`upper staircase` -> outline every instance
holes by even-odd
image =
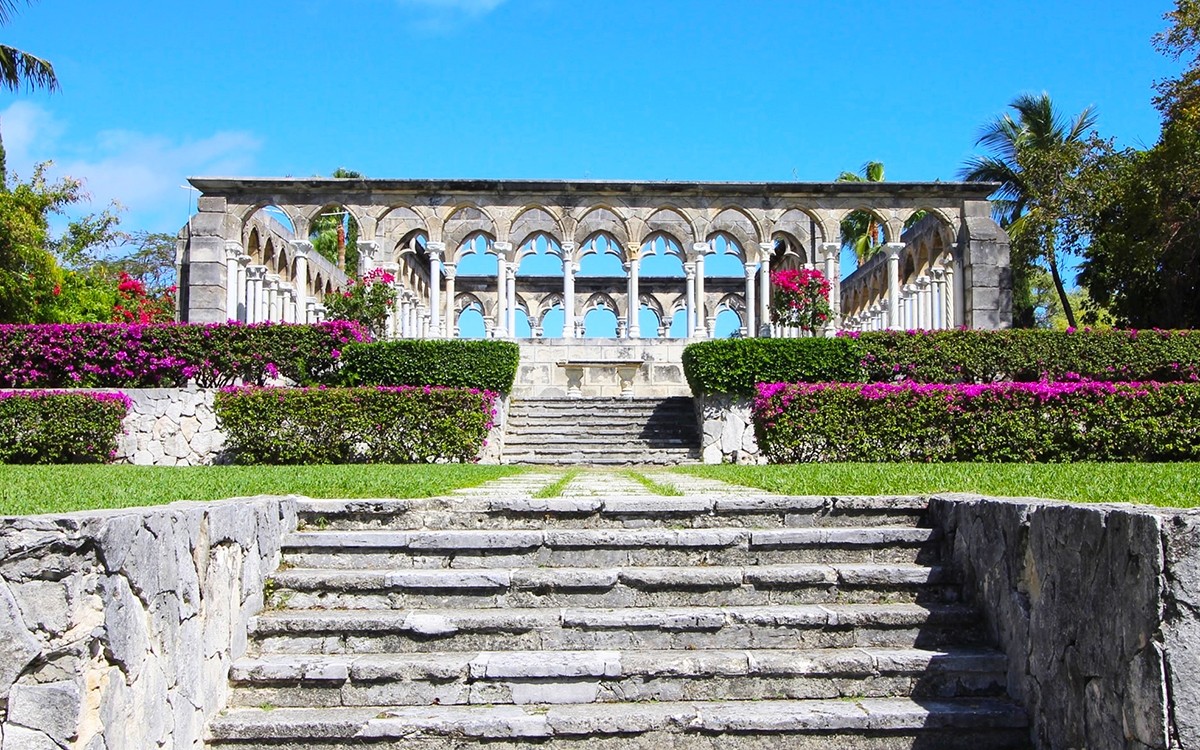
[[[699,456],[699,437],[693,401],[690,397],[646,398],[560,398],[514,399],[510,404],[505,430],[503,457],[504,463],[557,465],[577,464],[598,465],[675,464],[698,460]]]

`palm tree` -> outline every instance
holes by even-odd
[[[1022,93],[1009,105],[1017,116],[1006,113],[985,125],[975,145],[986,147],[992,153],[970,158],[959,174],[968,182],[993,182],[1001,184],[993,198],[993,206],[1000,224],[1007,230],[1015,245],[1028,247],[1027,264],[1043,257],[1049,269],[1069,325],[1075,327],[1075,317],[1062,280],[1055,251],[1055,234],[1053,229],[1062,209],[1059,190],[1063,181],[1079,164],[1083,151],[1085,133],[1094,126],[1096,119],[1094,108],[1089,106],[1071,120],[1064,119],[1054,108],[1050,96],[1044,92],[1039,95]],[[1027,275],[1029,268],[1020,271]]]
[[[840,224],[842,246],[853,250],[859,267],[867,260],[878,252],[883,243],[883,233],[882,228],[874,214],[862,210],[851,212]],[[869,161],[862,166],[859,173],[844,171],[837,177],[836,182],[884,182],[884,166],[882,162]]]
[[[59,83],[51,63],[34,55],[10,46],[0,44],[0,89],[16,92],[24,87],[30,90],[39,88],[52,92],[59,90]],[[0,26],[7,25],[15,14],[19,3],[15,0],[0,0]],[[0,140],[0,189],[4,189],[6,178],[5,151]]]

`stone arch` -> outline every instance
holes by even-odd
[[[797,268],[809,261],[809,248],[797,237],[787,230],[776,230],[772,235],[773,247],[771,261],[771,267],[776,270]]]
[[[739,206],[732,205],[720,209],[708,224],[705,230],[704,240],[708,241],[718,235],[723,234],[733,237],[743,250],[743,262],[747,252],[756,247],[760,241],[759,227],[749,212]]]
[[[574,229],[573,239],[578,245],[583,245],[597,235],[606,234],[615,238],[622,255],[622,260],[627,260],[624,256],[624,245],[630,241],[630,234],[628,224],[621,216],[617,209],[607,204],[598,204],[589,208],[583,213]]]
[[[543,205],[535,204],[529,204],[519,209],[509,228],[509,236],[515,248],[525,244],[532,236],[543,235],[553,238],[560,246],[563,238],[567,234],[560,216],[556,215],[551,209]]]
[[[447,245],[447,254],[453,256],[453,262],[461,265],[468,256],[476,255],[481,258],[485,255],[495,255],[498,259],[502,255],[495,247],[495,236],[482,230],[477,230],[465,236],[455,245]],[[479,244],[482,239],[482,246]]]
[[[460,203],[450,208],[442,225],[442,235],[443,241],[447,247],[457,248],[469,237],[479,234],[485,234],[495,241],[497,237],[496,224],[492,216],[483,208],[473,203]]]
[[[522,262],[527,258],[541,256],[553,256],[559,260],[559,273],[562,273],[562,265],[565,261],[563,257],[564,254],[561,245],[555,236],[544,232],[538,231],[525,236],[520,245],[514,245],[514,255],[512,261],[517,266],[519,275]],[[538,245],[544,242],[544,253]]]
[[[700,233],[698,228],[693,220],[689,218],[683,210],[675,205],[668,204],[659,206],[643,223],[644,237],[641,244],[645,244],[651,237],[658,235],[670,237],[682,248],[686,248],[698,240]]]
[[[393,204],[388,206],[376,223],[376,239],[385,243],[391,238],[402,238],[418,230],[424,230],[428,236],[430,229],[428,218],[421,215],[417,207],[401,204]]]

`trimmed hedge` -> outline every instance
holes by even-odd
[[[267,324],[132,324],[0,325],[0,387],[179,387],[194,379],[203,388],[238,382],[260,384],[280,376],[305,385],[327,376],[336,368],[341,349],[366,337],[359,323],[332,321],[315,325]]]
[[[50,391],[29,391],[25,392],[0,392],[0,463],[26,464],[105,463],[114,459],[117,448],[117,436],[122,432],[122,422],[128,411],[130,401],[122,394],[100,393],[74,393]]]
[[[247,464],[416,463],[475,461],[493,424],[495,394],[486,390],[425,387],[303,388],[226,388],[216,395],[215,410],[236,462]]]
[[[426,340],[403,340],[349,346],[342,351],[341,370],[333,376],[333,382],[345,386],[365,385],[408,386],[431,385],[481,389],[499,392],[510,391],[516,375],[520,354],[519,346],[514,342],[499,341]]]
[[[967,383],[1060,381],[1126,381],[1187,382],[1200,380],[1200,331],[1127,331],[955,330],[928,332],[877,332],[843,335],[836,338],[756,339],[702,342],[686,347],[683,360],[687,380],[696,394],[725,392],[752,396],[757,382],[874,382]]]
[[[763,382],[803,381],[853,381],[862,377],[859,357],[853,341],[848,339],[815,337],[800,339],[749,338],[707,341],[686,346],[682,358],[684,373],[694,394],[729,393],[752,395],[757,384]]]
[[[837,461],[842,462],[931,461],[1047,462],[1086,461],[1191,461],[1200,459],[1200,384],[1066,382],[1058,383],[932,384],[896,383],[764,384],[759,387],[752,414],[760,447],[771,462]]]

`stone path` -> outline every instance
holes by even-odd
[[[304,501],[301,528],[285,539],[283,563],[270,582],[270,605],[251,623],[249,652],[231,669],[232,704],[209,728],[214,748],[420,748],[424,750],[596,747],[616,750],[814,748],[1028,748],[1026,716],[1005,695],[1006,657],[984,645],[979,613],[961,601],[957,572],[940,565],[938,533],[924,525],[925,502],[913,498],[788,497],[739,488],[695,477],[649,470],[641,473],[686,493],[680,496],[656,496],[641,483],[618,472],[582,471],[555,497],[533,497],[563,473],[531,472],[439,498],[416,500]]]

